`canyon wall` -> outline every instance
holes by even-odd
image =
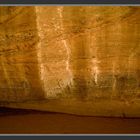
[[[140,46],[139,42],[140,36],[140,7],[116,6],[117,7],[110,6],[106,7],[100,6],[73,6],[36,6],[34,7],[0,7],[0,69],[1,73],[0,86],[0,98],[1,104],[15,107],[19,106],[25,108],[30,108],[81,114],[90,115],[121,116],[128,113],[131,116],[140,116],[139,110],[140,106],[139,97],[140,99],[140,64],[139,60],[140,56]],[[129,107],[131,111],[126,111]],[[16,101],[16,105],[12,103]],[[120,108],[124,108],[123,109],[119,111]],[[23,100],[25,103],[21,103]]]
[[[60,7],[36,7],[37,21],[38,32],[40,37],[39,49],[38,54],[42,59],[39,59],[41,76],[44,87],[45,92],[47,97],[51,97],[59,95],[59,96],[67,94],[83,99],[94,96],[98,98],[108,98],[113,97],[124,98],[128,97],[137,96],[139,91],[139,72],[140,68],[139,61],[139,54],[140,50],[139,41],[139,25],[139,17],[138,15],[140,11],[140,7],[95,7],[91,6],[85,7]]]
[[[37,32],[36,23],[35,18],[36,20],[36,16],[35,12],[34,7],[0,7],[0,72],[1,76],[0,81],[0,100],[3,101],[17,101],[26,100],[32,98],[40,98],[43,94],[40,82],[39,81],[39,73],[38,68],[37,53],[36,48],[39,40]]]

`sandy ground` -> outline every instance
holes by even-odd
[[[101,133],[105,134],[110,133],[140,133],[140,119],[136,119],[108,118],[97,117],[79,116],[73,115],[58,113],[44,112],[29,110],[14,109],[4,108],[0,108],[0,133],[30,133],[34,134],[33,133],[37,134],[42,133],[48,134],[49,133],[58,134],[83,133],[81,134],[88,133],[97,134]]]

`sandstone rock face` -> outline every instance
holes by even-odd
[[[140,46],[139,42],[140,36],[140,7],[115,7],[111,6],[107,7],[85,6],[78,6],[74,7],[70,6],[44,6],[37,6],[33,7],[0,7],[0,56],[0,69],[1,73],[0,86],[0,101],[14,101],[18,102],[23,101],[32,101],[36,98],[39,102],[42,99],[48,100],[57,99],[57,100],[62,99],[66,102],[69,101],[68,108],[54,109],[55,107],[51,110],[66,112],[73,103],[70,101],[75,100],[73,107],[77,109],[71,109],[71,113],[77,113],[79,111],[77,107],[78,101],[83,103],[91,101],[91,104],[86,104],[89,110],[98,109],[98,105],[93,108],[91,106],[96,102],[100,103],[99,107],[104,106],[104,101],[109,102],[113,110],[115,106],[113,103],[119,102],[121,107],[127,104],[127,105],[131,106],[134,104],[132,109],[131,116],[139,116],[140,114],[135,112],[140,108],[139,96],[140,98]],[[95,111],[90,111],[87,114],[93,115],[100,114]],[[109,110],[106,106],[106,112],[102,115],[109,115]],[[52,102],[51,106],[56,106]],[[41,108],[32,106],[31,108]],[[49,106],[44,108],[47,110]]]
[[[40,62],[41,64],[40,72],[41,72],[42,79],[41,79],[44,84],[44,88],[46,91],[46,96],[55,96],[59,92],[63,95],[63,89],[69,87],[69,94],[73,93],[81,98],[85,98],[96,95],[101,97],[106,96],[107,98],[111,96],[133,96],[137,92],[139,80],[138,74],[139,72],[139,29],[139,8],[133,7],[44,7],[36,7],[37,18],[37,22],[40,39],[39,48],[38,52],[41,58]]]
[[[37,98],[41,96],[42,92],[41,84],[39,82],[39,74],[37,64],[38,64],[37,59],[36,47],[39,40],[37,32],[36,24],[35,20],[36,16],[35,12],[34,7],[0,7],[0,71],[1,75],[0,82],[0,100],[5,101],[16,101],[25,100],[31,98]]]

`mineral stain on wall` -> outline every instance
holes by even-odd
[[[74,7],[70,6],[36,6],[32,7],[0,7],[0,69],[1,73],[0,86],[0,95],[1,105],[15,107],[27,108],[65,112],[70,113],[87,115],[114,116],[128,116],[139,117],[140,101],[140,64],[139,59],[140,55],[140,46],[139,42],[140,38],[140,8],[138,7],[127,6],[123,7],[119,6],[115,7],[111,6],[107,7],[101,6],[78,6]]]

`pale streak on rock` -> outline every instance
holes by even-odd
[[[47,89],[45,85],[45,84],[46,80],[45,82],[46,77],[45,79],[46,75],[45,77],[46,74],[44,73],[46,73],[44,64],[43,63],[42,56],[41,43],[42,45],[41,40],[38,42],[37,49],[37,57],[38,61],[39,73],[42,86],[43,89],[45,93],[45,95],[46,99],[48,95],[47,94]],[[41,33],[41,29],[38,21],[40,17],[38,16],[36,16],[36,22],[38,31],[38,35],[40,39],[41,39],[41,35],[42,37]],[[39,8],[37,7],[35,7],[36,13],[39,12]]]
[[[95,58],[91,59],[92,65],[92,75],[94,76],[94,80],[97,85],[98,83],[98,77],[100,73],[99,66],[97,65],[101,62],[100,61],[98,58],[98,48],[96,44],[97,43],[97,39],[96,36],[93,36],[92,40],[91,41],[91,47],[92,45],[95,49],[94,52],[95,50]],[[94,46],[95,46],[96,47],[94,47]]]
[[[62,44],[63,42],[66,52],[67,56],[66,63],[66,70],[68,73],[68,79],[67,83],[68,85],[73,83],[73,77],[72,72],[70,68],[70,57],[71,53],[70,48],[70,42],[69,44],[68,40],[64,39],[62,39]],[[60,18],[60,29],[63,35],[64,28],[63,25],[63,13],[62,15],[64,8],[65,7],[61,6],[60,7],[59,6],[57,10]]]
[[[113,79],[112,88],[112,95],[110,96],[115,97],[117,93],[116,92],[116,83],[117,85],[116,81],[117,83],[116,74],[117,76],[120,72],[119,63],[120,60],[118,59],[120,59],[119,56],[116,56],[115,60],[113,61],[112,70]],[[118,30],[118,32],[119,30],[121,34],[122,32],[122,27],[121,23],[117,25],[116,26]],[[122,41],[122,37],[120,35],[119,37],[118,35],[117,40],[121,42]],[[116,51],[119,55],[120,50],[118,47],[116,50]],[[121,10],[120,13],[121,15]]]
[[[98,63],[101,62],[96,58],[97,59],[93,59],[92,62],[93,66],[92,70],[94,75],[94,80],[97,85],[98,83],[98,77],[100,72],[98,67]]]

